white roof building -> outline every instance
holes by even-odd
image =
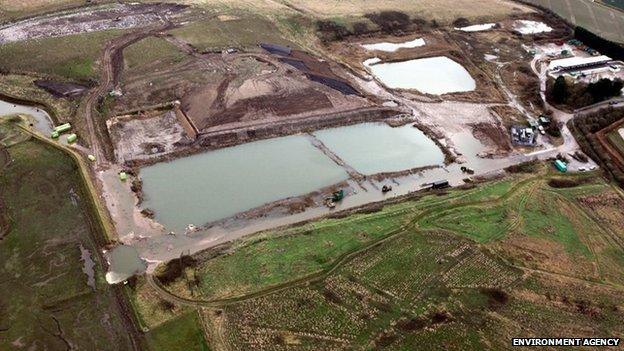
[[[573,57],[555,60],[552,60],[549,64],[548,69],[549,71],[558,70],[565,70],[577,68],[581,68],[590,67],[598,65],[607,63],[612,60],[610,57],[603,55],[599,56],[585,57]]]

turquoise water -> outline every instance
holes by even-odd
[[[312,145],[306,137],[299,135],[259,141],[191,156],[164,163],[155,164],[141,170],[145,198],[143,206],[154,210],[156,214],[155,219],[166,226],[168,230],[173,230],[179,233],[189,224],[201,225],[236,214],[267,203],[293,196],[302,195],[347,179],[348,175],[345,171]]]
[[[456,62],[444,56],[434,57],[397,62],[381,63],[367,66],[375,76],[383,83],[390,88],[407,89],[415,89],[421,92],[431,94],[443,94],[447,93],[471,91],[475,89],[476,83],[465,68]]]
[[[315,132],[314,135],[346,163],[362,174],[369,175],[385,172],[395,172],[419,167],[442,164],[444,160],[444,155],[434,142],[425,136],[423,132],[411,125],[393,128],[384,123],[365,123],[351,126],[328,129]]]

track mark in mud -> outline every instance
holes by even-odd
[[[110,161],[114,160],[114,152],[111,139],[106,124],[106,118],[102,118],[94,115],[94,111],[96,106],[117,83],[122,70],[123,56],[123,51],[126,47],[143,39],[173,27],[174,23],[168,22],[163,25],[141,29],[114,39],[107,43],[100,58],[101,66],[100,84],[95,88],[90,90],[80,107],[78,115],[83,115],[86,120],[89,137],[89,143],[97,160],[98,165],[105,161]]]
[[[345,169],[345,170],[349,175],[350,177],[359,182],[364,180],[366,177],[362,174],[357,171],[343,160],[330,149],[320,140],[310,133],[307,133],[306,135],[310,141],[313,146],[317,148],[327,156],[334,162],[338,165]]]

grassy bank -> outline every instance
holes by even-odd
[[[523,336],[546,331],[555,333],[554,325],[571,332],[581,328],[597,333],[601,331],[616,332],[619,327],[616,321],[623,317],[617,297],[624,287],[624,231],[618,225],[618,211],[624,204],[624,197],[608,183],[591,175],[556,176],[548,167],[539,167],[537,175],[517,175],[464,190],[457,189],[387,206],[381,211],[319,221],[281,231],[272,231],[237,242],[224,250],[197,254],[176,281],[164,287],[173,293],[189,299],[204,300],[241,296],[283,285],[283,289],[225,305],[220,316],[209,310],[201,310],[205,318],[216,322],[205,327],[210,335],[219,335],[217,344],[260,349],[281,345],[335,349],[374,348],[411,349],[425,343],[445,341],[458,349],[502,348],[521,326]],[[307,277],[315,277],[307,283],[289,286],[288,282]],[[343,260],[348,252],[359,252]],[[389,239],[370,245],[390,235]],[[326,275],[313,275],[328,270]]]
[[[3,44],[0,48],[0,69],[9,72],[41,73],[76,80],[96,79],[97,75],[97,68],[95,63],[99,56],[106,42],[122,34],[123,30],[108,30],[106,31],[96,32],[57,37],[42,38]]]

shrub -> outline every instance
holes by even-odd
[[[409,29],[411,24],[410,17],[406,14],[402,12],[398,11],[383,11],[378,13],[366,14],[365,16],[378,26],[383,32],[388,33],[394,33],[401,32],[405,31]]]

